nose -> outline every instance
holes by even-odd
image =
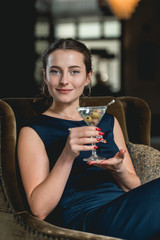
[[[67,85],[69,83],[69,79],[68,78],[67,73],[63,73],[61,76],[60,83],[64,85]]]

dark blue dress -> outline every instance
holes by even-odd
[[[156,217],[156,214],[160,214],[155,208],[160,207],[160,181],[158,180],[153,182],[151,187],[147,184],[131,191],[126,193],[118,186],[111,174],[107,171],[100,168],[88,165],[83,159],[90,156],[92,152],[88,151],[89,152],[81,152],[80,154],[75,160],[68,180],[62,196],[58,205],[49,215],[46,219],[46,221],[62,227],[100,234],[107,235],[129,239],[139,240],[148,239],[156,239],[156,235],[160,234],[160,216]],[[87,124],[83,121],[73,121],[56,118],[44,115],[41,115],[34,118],[25,125],[34,129],[38,134],[44,143],[50,162],[50,169],[52,169],[56,161],[60,155],[65,145],[69,132],[68,128],[80,127]],[[113,157],[119,150],[113,138],[114,117],[109,114],[105,114],[100,122],[98,126],[105,133],[104,137],[107,141],[107,143],[98,143],[98,154],[107,158]],[[147,191],[153,191],[153,188],[157,189],[159,186],[159,195],[151,197]],[[158,220],[159,221],[158,226],[152,223]],[[146,228],[150,228],[150,233],[146,232]],[[152,209],[148,214],[148,208],[151,208],[152,205]],[[154,206],[155,211],[152,210]]]

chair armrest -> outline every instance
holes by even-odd
[[[40,237],[49,239],[53,237],[56,239],[67,240],[121,240],[118,238],[116,238],[108,236],[93,234],[91,233],[74,230],[58,227],[54,225],[48,223],[44,221],[40,220],[29,213],[23,213],[17,216],[17,220],[21,226],[22,226],[31,233]]]
[[[128,150],[130,154],[134,166],[137,174],[140,178],[142,184],[143,184],[159,177],[160,177],[160,151],[146,145],[140,144],[134,144],[130,142],[127,145]]]
[[[56,226],[47,222],[41,220],[36,217],[35,217],[30,213],[27,211],[15,212],[9,200],[3,184],[3,178],[2,180],[1,170],[0,173],[0,198],[1,196],[0,203],[0,229],[4,229],[1,231],[2,237],[2,238],[7,239],[11,239],[15,240],[22,239],[21,237],[23,236],[23,238],[32,240],[37,239],[45,239],[78,240],[121,240],[118,238],[101,235],[85,232],[74,230],[64,228]]]

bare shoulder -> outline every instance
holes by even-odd
[[[120,125],[116,117],[114,117],[114,132],[118,132],[122,133],[122,130]]]
[[[119,148],[119,149],[123,149],[127,150],[127,149],[124,138],[122,130],[120,125],[117,119],[114,117],[114,132],[113,130],[114,134],[114,139],[116,143]]]
[[[18,143],[25,142],[26,140],[29,144],[28,140],[29,140],[34,143],[38,141],[39,143],[42,142],[39,136],[35,130],[30,127],[23,127],[20,131],[18,139]]]
[[[20,131],[20,133],[18,139],[18,155],[20,156],[19,159],[23,159],[27,156],[31,155],[38,156],[38,158],[41,153],[46,154],[45,149],[44,143],[43,142],[35,130],[29,127],[23,127]]]
[[[119,125],[119,123],[116,117],[114,115],[114,125]]]
[[[23,137],[28,137],[32,135],[32,137],[35,136],[36,137],[38,135],[34,129],[30,127],[26,126],[26,127],[21,128],[19,136],[21,137],[23,134]]]

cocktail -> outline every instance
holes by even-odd
[[[84,120],[87,124],[87,125],[92,126],[97,126],[100,121],[102,118],[107,109],[107,107],[111,104],[115,102],[115,100],[113,100],[110,102],[105,106],[91,106],[81,107],[77,108],[78,111]],[[96,152],[96,149],[93,149],[92,152],[91,156],[88,158],[82,159],[85,161],[92,161],[105,160],[105,158],[98,156]],[[101,142],[105,142],[102,136],[101,138]],[[96,146],[96,144],[94,142],[92,145]]]

